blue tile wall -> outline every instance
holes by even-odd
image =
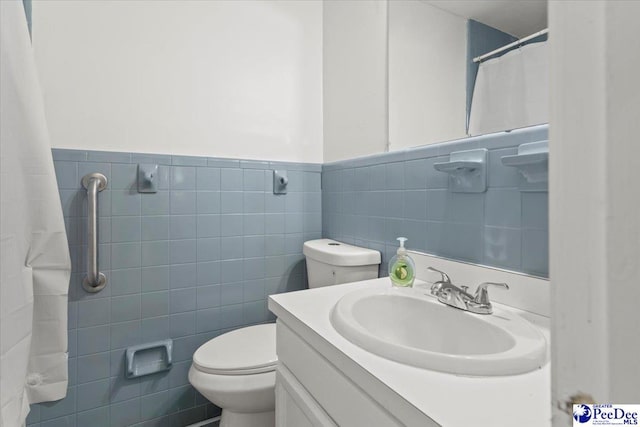
[[[31,36],[32,30],[32,0],[22,0],[25,12],[29,33]]]
[[[194,350],[208,340],[230,329],[275,320],[267,309],[267,295],[306,288],[306,274],[302,249],[303,240],[321,238],[321,165],[132,153],[120,153],[53,149],[54,162],[69,241],[73,268],[69,301],[69,390],[66,398],[58,402],[33,405],[28,420],[29,426],[184,426],[216,415],[220,412],[188,384],[187,373]],[[100,267],[109,279],[106,289],[96,294],[88,294],[80,287],[85,268],[86,232],[86,193],[80,186],[81,177],[88,172],[102,172],[109,180],[108,189],[99,194]],[[123,351],[127,346],[173,337],[175,365],[171,371],[131,380],[124,378]],[[139,194],[136,190],[136,163],[159,163],[159,191],[154,194]],[[288,169],[290,183],[288,195],[273,195],[271,171],[276,168]]]
[[[516,153],[518,144],[548,139],[548,125],[543,125],[512,131],[414,148],[401,151],[325,164],[322,175],[322,236],[378,250],[384,253],[381,274],[386,274],[388,258],[394,254],[397,247],[396,236],[407,236],[409,248],[450,258],[493,266],[540,276],[548,277],[548,192],[520,192],[518,188],[519,177],[516,169],[502,166],[501,156]],[[488,189],[484,194],[452,193],[447,188],[447,175],[434,170],[432,163],[445,160],[452,151],[473,148],[489,148]]]
[[[73,269],[69,305],[69,389],[67,398],[57,402],[32,405],[28,426],[184,426],[216,415],[220,412],[188,384],[187,373],[194,350],[211,338],[234,328],[274,320],[266,307],[266,295],[305,288],[306,280],[302,242],[323,236],[379,250],[384,254],[381,274],[386,274],[386,263],[395,252],[397,235],[408,235],[410,248],[448,257],[544,276],[548,276],[548,197],[546,192],[519,192],[517,170],[502,166],[500,157],[516,153],[519,144],[547,139],[548,126],[535,127],[321,165],[129,153],[94,152],[77,150],[52,150],[72,257]],[[83,174],[98,171],[109,177],[109,189],[100,194],[100,266],[110,280],[105,290],[97,294],[85,294],[80,285],[84,271],[86,211],[85,194],[79,183]],[[447,188],[447,176],[434,170],[433,163],[445,160],[452,151],[483,147],[489,149],[488,191],[481,194],[450,193]],[[174,339],[174,368],[169,372],[131,380],[124,378],[123,354],[127,346],[169,337]],[[159,191],[153,195],[136,193],[136,163],[159,163]],[[271,193],[271,169],[282,168],[289,170],[289,194],[276,196]]]

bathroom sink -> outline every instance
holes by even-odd
[[[348,340],[367,351],[394,361],[426,369],[462,375],[483,376],[494,376],[520,374],[539,368],[546,362],[546,341],[542,333],[526,320],[515,313],[497,308],[492,315],[478,315],[441,304],[422,289],[408,289],[392,288],[387,290],[369,290],[353,292],[342,297],[331,312],[331,322],[336,330]]]

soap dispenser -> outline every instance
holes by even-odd
[[[412,287],[415,279],[415,262],[410,258],[404,245],[408,239],[404,237],[398,237],[397,240],[399,241],[400,245],[395,256],[389,261],[389,275],[393,286],[400,287]]]

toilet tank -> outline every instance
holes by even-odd
[[[380,252],[339,242],[329,239],[321,239],[304,242],[303,251],[305,256],[308,275],[309,288],[314,288],[338,284],[377,278],[381,257]]]

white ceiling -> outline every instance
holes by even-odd
[[[428,0],[423,1],[441,9],[469,19],[473,19],[517,37],[524,37],[547,27],[547,0]]]

